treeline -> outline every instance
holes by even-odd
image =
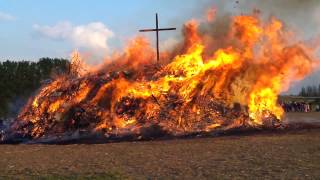
[[[306,97],[320,97],[320,84],[317,86],[312,86],[302,87],[301,92],[300,90],[299,96]]]
[[[69,61],[66,59],[62,59],[54,58],[56,59],[48,58],[41,58],[38,62],[22,61],[10,61],[0,62],[0,117],[6,117],[8,113],[9,109],[9,103],[13,101],[16,98],[24,97],[28,97],[37,89],[41,86],[41,81],[48,79],[57,74],[65,73],[68,69],[69,65]]]

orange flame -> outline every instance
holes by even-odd
[[[29,120],[36,124],[45,113],[55,117],[66,112],[74,106],[83,106],[89,112],[93,111],[94,116],[97,120],[93,130],[104,130],[108,132],[115,130],[121,130],[132,127],[136,128],[155,121],[170,131],[177,133],[181,131],[208,131],[226,126],[239,125],[244,121],[253,126],[263,125],[265,119],[274,117],[281,121],[284,112],[278,104],[278,94],[287,89],[292,81],[299,80],[312,72],[315,62],[312,52],[301,42],[294,42],[290,32],[285,31],[282,22],[274,18],[267,22],[262,21],[257,15],[243,15],[233,17],[226,37],[220,38],[224,40],[220,48],[216,40],[214,45],[205,43],[208,35],[200,31],[201,26],[196,20],[188,21],[184,27],[184,41],[181,53],[176,54],[171,62],[160,68],[156,68],[155,72],[150,75],[144,72],[143,67],[155,59],[155,51],[150,46],[147,40],[139,37],[130,43],[123,54],[117,54],[109,63],[96,73],[101,75],[86,75],[77,79],[60,78],[42,89],[32,102],[32,113],[25,111],[19,117],[25,121]],[[224,115],[233,111],[235,104],[240,104],[246,111],[242,116]],[[45,132],[41,126],[37,126],[32,131],[38,135]],[[123,69],[134,71],[132,77],[126,77],[126,73],[119,73]],[[208,20],[212,21],[214,10],[208,12]],[[68,89],[67,93],[56,95],[54,93]],[[118,73],[114,78],[107,71],[112,71]],[[161,120],[165,114],[165,120]],[[223,116],[234,118],[228,119]]]

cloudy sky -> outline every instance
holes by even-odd
[[[164,27],[171,26],[177,27],[179,31],[173,32],[165,32],[161,34],[162,44],[167,44],[173,41],[173,39],[180,34],[181,27],[183,23],[192,18],[200,18],[207,7],[214,6],[218,7],[218,12],[245,13],[255,8],[261,9],[266,16],[270,15],[274,15],[285,20],[287,24],[296,30],[301,32],[305,38],[309,38],[320,30],[320,7],[320,1],[314,0],[259,0],[255,1],[247,0],[225,0],[181,0],[95,0],[53,0],[30,0],[26,1],[16,0],[0,0],[0,60],[9,59],[13,59],[17,60],[26,59],[31,60],[46,56],[55,57],[67,57],[73,49],[87,50],[94,52],[108,53],[115,49],[119,48],[129,39],[136,35],[140,28],[154,27],[154,14],[158,11],[160,18],[160,25]],[[144,34],[149,37],[153,38],[152,34]]]
[[[154,14],[158,11],[160,18],[160,25],[163,27],[177,27],[178,31],[161,33],[161,39],[162,47],[168,46],[173,43],[180,33],[181,27],[183,23],[192,18],[200,18],[203,14],[204,10],[212,6],[218,7],[218,12],[228,12],[232,14],[246,13],[254,8],[260,9],[266,16],[273,15],[281,19],[285,20],[286,24],[296,31],[298,35],[304,39],[308,39],[320,33],[320,1],[316,0],[227,0],[89,0],[28,0],[23,1],[19,0],[0,0],[0,62],[7,59],[16,60],[36,60],[41,57],[69,57],[71,51],[76,49],[82,51],[90,52],[97,56],[96,59],[122,47],[124,43],[137,34],[139,29],[144,28],[154,27]],[[320,74],[313,75],[303,82],[305,84],[319,82]],[[146,36],[151,39],[155,37],[147,32]]]
[[[154,27],[154,13],[159,12],[161,26],[181,26],[183,22],[192,17],[192,11],[196,10],[197,1],[193,0],[186,1],[182,5],[181,0],[163,0],[159,1],[145,0],[109,0],[111,1],[99,0],[92,1],[84,0],[56,0],[52,1],[46,0],[30,0],[26,1],[14,0],[0,0],[0,60],[9,59],[14,59],[18,60],[25,59],[31,60],[46,56],[55,57],[68,57],[69,53],[74,49],[93,51],[103,53],[107,53],[122,46],[123,43],[137,34],[140,28]],[[172,32],[161,37],[164,41],[172,36],[176,36],[178,32]]]

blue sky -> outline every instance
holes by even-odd
[[[202,16],[204,11],[213,5],[218,8],[218,12],[245,13],[255,8],[261,9],[265,16],[273,15],[283,20],[295,31],[299,32],[302,38],[306,40],[315,35],[320,35],[320,1],[316,0],[300,1],[302,0],[239,0],[239,4],[234,0],[23,0],[0,0],[0,62],[7,59],[14,60],[37,60],[42,57],[61,57],[68,58],[74,49],[86,50],[96,52],[110,53],[112,50],[121,48],[128,40],[138,34],[138,30],[142,28],[151,28],[155,26],[155,12],[159,13],[161,27],[176,27],[179,29],[174,32],[165,32],[161,33],[161,43],[165,44],[171,40],[176,38],[181,32],[181,27],[183,23],[192,18],[198,18]],[[320,72],[312,75],[305,80],[301,82],[299,86],[309,84],[318,83],[320,78]],[[144,34],[154,42],[154,33],[148,33]],[[293,92],[300,88],[293,88]]]
[[[158,11],[160,18],[160,25],[164,27],[173,26],[179,29],[174,32],[167,32],[161,33],[161,42],[164,43],[171,38],[180,34],[182,24],[188,20],[203,15],[200,13],[214,4],[218,8],[218,12],[230,11],[241,12],[250,11],[254,8],[259,8],[266,14],[271,14],[283,19],[296,30],[302,31],[306,38],[307,38],[320,31],[320,18],[316,18],[320,16],[320,1],[316,0],[309,0],[302,4],[300,0],[258,0],[254,1],[250,0],[240,0],[238,5],[235,0],[23,0],[0,0],[0,62],[6,59],[19,60],[36,60],[41,57],[68,57],[72,50],[80,48],[88,48],[83,46],[88,40],[88,38],[76,40],[80,36],[82,37],[96,30],[98,25],[100,35],[107,39],[107,47],[103,47],[100,43],[100,48],[96,46],[90,49],[111,51],[120,47],[130,38],[137,34],[140,28],[154,27],[154,14]],[[90,29],[85,31],[77,36],[72,36],[78,29]],[[144,34],[150,38],[154,39],[153,34]],[[104,30],[110,30],[114,34],[109,34]],[[66,27],[68,28],[68,32],[61,31]],[[99,22],[100,24],[90,24]],[[93,42],[90,44],[94,46]]]
[[[185,21],[193,17],[194,11],[198,10],[199,6],[199,1],[192,0],[163,0],[159,1],[147,0],[97,0],[93,1],[85,0],[30,0],[26,1],[16,0],[0,0],[0,12],[4,13],[13,17],[9,20],[0,19],[0,60],[9,59],[14,59],[18,60],[25,59],[31,60],[46,56],[62,57],[67,56],[69,52],[76,46],[62,38],[55,39],[39,36],[39,32],[35,30],[34,25],[43,26],[54,26],[60,22],[67,22],[75,26],[85,25],[94,22],[98,22],[102,23],[115,34],[110,40],[109,44],[110,48],[117,48],[127,39],[134,36],[140,28],[154,27],[154,16],[155,12],[159,13],[161,26],[177,26],[179,29]],[[180,31],[175,32],[165,33],[161,36],[163,40],[180,33]],[[205,2],[208,0],[199,0]]]

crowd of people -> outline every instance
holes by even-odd
[[[284,102],[280,103],[280,104],[286,113],[287,112],[305,112],[318,111],[319,113],[320,109],[320,105],[315,105],[313,108],[309,103],[301,102]]]

